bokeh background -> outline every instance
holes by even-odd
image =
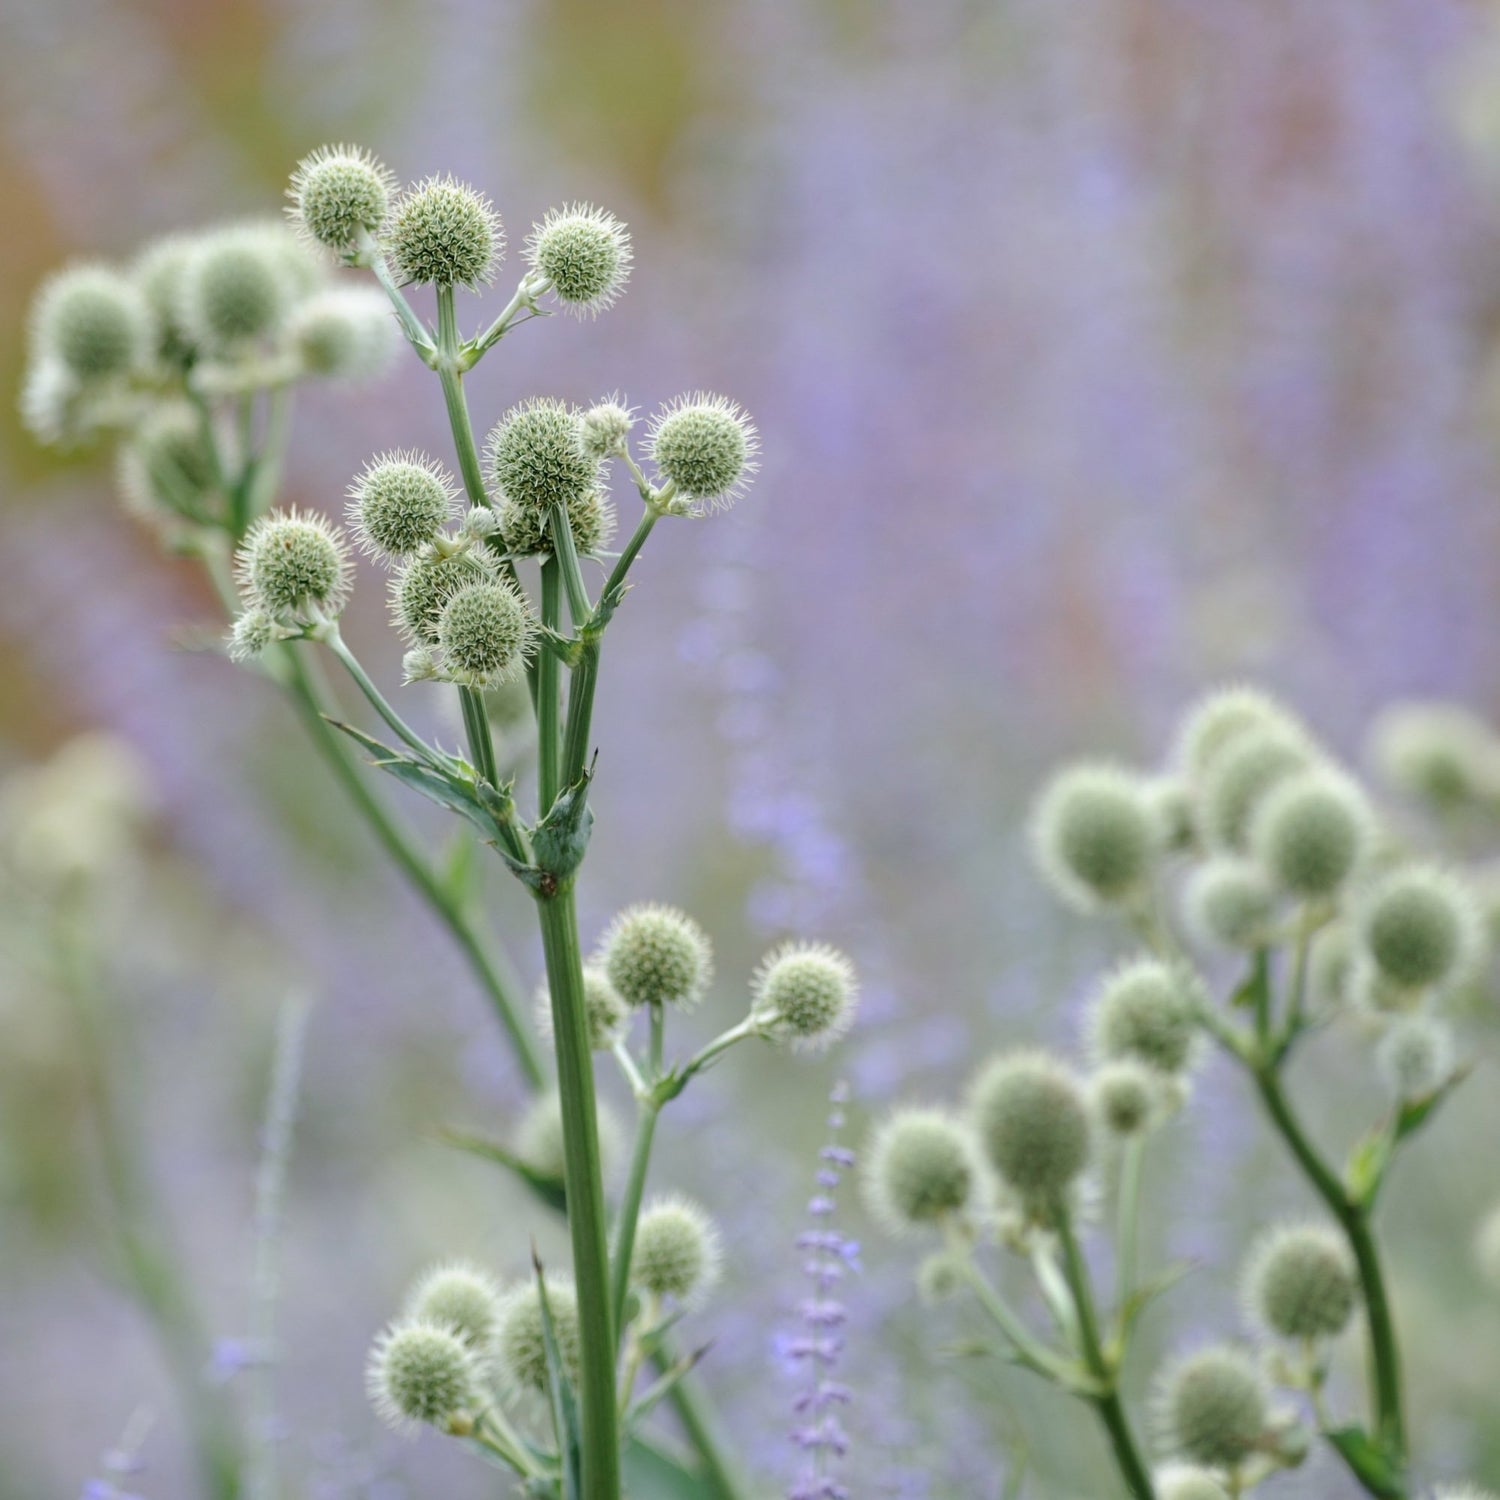
[[[407,179],[450,170],[489,191],[516,241],[550,203],[589,197],[631,223],[638,269],[625,301],[595,325],[558,319],[521,330],[469,380],[478,424],[532,392],[588,401],[618,387],[644,407],[700,385],[744,401],[766,441],[758,484],[729,516],[658,530],[611,643],[599,710],[599,822],[582,902],[590,930],[632,898],[688,902],[719,944],[721,1022],[761,949],[790,930],[848,945],[869,983],[863,1024],[836,1060],[737,1056],[669,1115],[656,1181],[697,1190],[725,1218],[733,1273],[698,1331],[715,1342],[704,1373],[770,1494],[792,1461],[783,1338],[801,1288],[794,1249],[832,1080],[848,1076],[857,1126],[891,1099],[952,1097],[978,1051],[1021,1038],[1072,1040],[1076,999],[1110,942],[1057,912],[1026,868],[1023,810],[1050,760],[1083,751],[1159,759],[1181,701],[1226,676],[1265,681],[1352,756],[1373,713],[1393,696],[1453,696],[1488,711],[1500,689],[1500,520],[1493,371],[1500,303],[1500,12],[1475,0],[1267,0],[1251,7],[1189,0],[555,0],[0,1],[0,388],[19,385],[27,297],[49,267],[70,254],[122,257],[162,230],[274,208],[294,160],[326,139],[364,142]],[[134,748],[154,811],[103,919],[118,1050],[165,1212],[230,1368],[249,1315],[258,1134],[277,1007],[290,988],[314,996],[285,1213],[281,1448],[298,1496],[493,1495],[496,1481],[437,1439],[392,1441],[362,1400],[362,1354],[410,1275],[435,1255],[465,1253],[518,1273],[532,1232],[560,1247],[556,1229],[490,1169],[433,1143],[444,1123],[503,1133],[523,1107],[518,1081],[463,969],[341,805],[271,688],[209,650],[216,607],[191,565],[168,560],[118,512],[107,462],[39,452],[0,402],[0,759],[15,770],[101,728]],[[179,1416],[147,1329],[109,1277],[97,1156],[67,1022],[25,962],[32,909],[17,896],[0,921],[0,1497],[76,1495],[139,1412],[153,1413],[134,1490],[159,1500],[191,1494]],[[846,1226],[865,1239],[846,1372],[857,1393],[849,1468],[858,1495],[995,1497],[1024,1448],[1038,1497],[1096,1494],[1105,1470],[1077,1415],[1014,1374],[931,1355],[957,1328],[910,1296],[911,1253],[866,1232],[852,1201]],[[1472,1228],[1499,1192],[1493,1074],[1476,1081],[1399,1177],[1386,1210],[1427,1472],[1500,1481],[1500,1308],[1471,1265]],[[1152,1239],[1205,1265],[1150,1322],[1147,1356],[1193,1334],[1234,1328],[1233,1265],[1249,1227],[1304,1200],[1228,1072],[1215,1066],[1152,1179]],[[387,445],[447,446],[437,384],[408,358],[378,387],[302,397],[286,498],[333,511],[362,460]],[[1325,1056],[1309,1106],[1337,1134],[1372,1091],[1363,1059]],[[385,683],[398,674],[373,575],[353,604],[349,635]],[[488,901],[529,982],[541,969],[519,892],[495,878]],[[1342,1497],[1348,1481],[1321,1459],[1277,1493]],[[440,726],[443,708],[411,689],[412,716]],[[436,844],[450,830],[408,808]]]

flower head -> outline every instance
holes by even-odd
[[[445,1430],[454,1417],[465,1413],[479,1398],[481,1380],[478,1362],[468,1343],[451,1328],[418,1321],[402,1321],[389,1326],[372,1345],[366,1368],[366,1390],[377,1413],[386,1424],[401,1431],[424,1423]]]
[[[526,242],[525,256],[534,274],[546,278],[564,309],[578,316],[593,316],[612,305],[622,292],[631,271],[632,250],[627,227],[607,211],[583,203],[550,210],[532,230]]]
[[[414,1283],[407,1295],[403,1315],[408,1320],[449,1329],[471,1348],[482,1353],[489,1351],[497,1330],[501,1296],[500,1284],[487,1272],[469,1262],[455,1261],[433,1266]]]
[[[472,289],[491,280],[497,258],[503,253],[504,239],[501,223],[487,196],[451,177],[431,177],[407,190],[394,205],[388,243],[401,284],[463,285]]]
[[[1242,1293],[1246,1309],[1253,1322],[1271,1334],[1298,1342],[1336,1337],[1348,1326],[1358,1304],[1358,1284],[1352,1256],[1340,1235],[1323,1225],[1298,1224],[1274,1228],[1264,1233],[1251,1249],[1243,1274]]]
[[[600,962],[618,994],[631,1006],[670,1005],[689,1010],[703,997],[713,974],[711,945],[701,926],[679,909],[652,902],[629,906],[615,917],[601,940]]]
[[[545,517],[553,504],[568,508],[597,490],[599,463],[584,452],[579,414],[564,401],[538,396],[508,410],[489,434],[488,451],[492,480],[506,504],[537,518]]]
[[[517,1390],[547,1393],[550,1383],[545,1326],[540,1286],[534,1280],[514,1289],[502,1302],[496,1338],[496,1348],[500,1372],[507,1383]],[[553,1328],[553,1340],[562,1369],[574,1385],[578,1380],[581,1352],[581,1338],[576,1290],[570,1281],[545,1277],[547,1308]]]
[[[674,1298],[690,1305],[700,1303],[720,1278],[723,1245],[716,1224],[701,1207],[687,1198],[673,1196],[656,1200],[641,1210],[630,1271],[632,1281],[651,1295]]]
[[[1210,1469],[1235,1469],[1260,1447],[1269,1419],[1269,1393],[1263,1375],[1250,1357],[1232,1346],[1220,1345],[1203,1349],[1172,1363],[1158,1379],[1155,1407],[1156,1424],[1166,1446],[1173,1454]]]
[[[852,1023],[857,1003],[857,984],[852,962],[839,951],[822,944],[788,943],[766,956],[752,981],[752,1013],[765,1035],[799,1049],[812,1050],[826,1048],[846,1033]]]
[[[984,1196],[985,1172],[974,1138],[961,1122],[942,1110],[906,1106],[889,1116],[876,1130],[864,1152],[862,1177],[865,1199],[872,1214],[890,1232],[897,1235],[940,1226],[946,1218],[967,1211]]]
[[[1150,872],[1156,849],[1156,830],[1141,778],[1106,764],[1082,763],[1065,768],[1048,783],[1037,803],[1031,825],[1033,846],[1040,871],[1063,900],[1081,910],[1126,903],[1139,895]]]
[[[1091,1053],[1100,1061],[1132,1058],[1164,1074],[1181,1074],[1193,1064],[1198,1048],[1198,1017],[1202,985],[1186,965],[1148,956],[1127,961],[1104,978],[1086,1012]]]
[[[1365,896],[1358,925],[1364,948],[1381,977],[1396,988],[1409,991],[1448,987],[1469,974],[1484,949],[1484,932],[1478,906],[1466,885],[1443,870],[1431,866],[1415,864],[1398,867],[1381,878]]]
[[[343,532],[316,513],[293,508],[265,515],[250,528],[236,555],[236,577],[246,604],[280,618],[307,621],[315,610],[331,617],[341,612],[351,587],[352,568]]]
[[[75,380],[86,384],[124,376],[144,362],[150,347],[152,323],[147,303],[134,282],[119,273],[102,265],[78,265],[57,272],[45,282],[37,294],[32,310],[31,335],[34,360],[39,364],[53,362]]]
[[[970,1113],[983,1151],[1003,1182],[1020,1197],[1031,1211],[1049,1217],[1088,1165],[1092,1155],[1093,1133],[1087,1098],[1077,1079],[1053,1055],[1040,1051],[1017,1051],[995,1057],[977,1076],[970,1091]]]
[[[760,445],[757,430],[746,412],[736,403],[723,396],[700,392],[678,398],[653,417],[648,436],[648,453],[657,470],[674,488],[673,508],[681,501],[691,512],[728,507],[745,490],[758,467],[755,457]]]
[[[368,151],[355,146],[324,145],[302,159],[293,171],[287,191],[289,219],[309,241],[343,254],[356,249],[362,233],[377,237],[388,216],[396,184],[393,174]]]
[[[369,555],[391,560],[405,558],[419,551],[453,518],[458,490],[451,476],[438,462],[416,451],[392,451],[372,459],[350,485],[348,515],[358,542]]]

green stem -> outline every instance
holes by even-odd
[[[551,652],[543,651],[535,658],[537,695],[535,706],[538,738],[539,816],[544,817],[551,808],[560,788],[560,694],[559,661]],[[541,564],[541,618],[543,625],[555,631],[560,621],[560,570],[555,557],[546,557]]]
[[[575,904],[571,888],[565,887],[554,894],[538,896],[537,902],[551,1001],[564,1141],[565,1189],[578,1303],[581,1347],[579,1377],[582,1438],[583,1493],[590,1500],[618,1500],[620,1489],[618,1417],[616,1397],[616,1349],[594,1083]]]
[[[379,691],[342,638],[337,626],[333,624],[323,637],[330,650],[343,666],[377,714],[408,747],[416,751],[424,761],[431,758],[430,748],[405,722]]]
[[[617,559],[605,583],[601,598],[606,599],[622,585],[636,557],[641,550],[660,516],[660,511],[648,506],[626,546]]]
[[[635,1239],[657,1122],[661,1106],[650,1099],[641,1102],[626,1188],[616,1217],[614,1243],[611,1259],[611,1301],[617,1337],[623,1329],[625,1306]]]
[[[1036,1372],[1046,1376],[1065,1389],[1073,1387],[1074,1373],[1056,1354],[1035,1338],[964,1249],[958,1253],[964,1276],[982,1306],[1014,1347],[1017,1357]]]
[[[1127,1313],[1127,1305],[1135,1291],[1137,1280],[1141,1186],[1145,1141],[1137,1136],[1126,1142],[1122,1154],[1117,1207],[1118,1212],[1116,1253],[1117,1261],[1117,1278],[1116,1299],[1122,1330]]]
[[[699,1458],[703,1476],[707,1481],[713,1500],[746,1500],[750,1492],[749,1484],[738,1471],[727,1451],[709,1402],[695,1372],[690,1371],[679,1379],[667,1398]],[[660,1370],[670,1369],[677,1361],[675,1349],[666,1333],[658,1336],[653,1364]]]
[[[581,630],[589,620],[592,608],[582,576],[578,555],[566,510],[560,503],[550,506],[549,533],[552,540],[552,550],[560,565],[571,618],[575,630]]]
[[[440,380],[460,470],[467,496],[472,507],[486,507],[489,503],[467,404],[463,391],[453,285],[440,283],[437,287],[438,338],[436,368]]]
[[[403,332],[409,342],[427,364],[435,354],[431,338],[392,277],[383,253],[370,234],[362,232],[359,238],[359,249],[391,303]]]
[[[488,716],[481,693],[467,687],[459,687],[459,694],[464,721],[474,767],[481,777],[492,785],[498,786],[499,780],[492,734]]]

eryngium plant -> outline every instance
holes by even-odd
[[[385,167],[358,148],[328,147],[307,156],[290,178],[290,224],[236,224],[151,245],[132,268],[85,266],[62,271],[38,295],[23,412],[42,441],[114,440],[126,502],[175,548],[204,560],[231,616],[227,655],[261,667],[288,691],[359,814],[456,938],[538,1094],[513,1148],[478,1142],[568,1217],[572,1268],[526,1267],[518,1236],[508,1283],[484,1266],[448,1265],[425,1272],[369,1353],[368,1390],[377,1412],[397,1427],[428,1424],[513,1469],[529,1494],[609,1500],[621,1493],[623,1454],[654,1484],[732,1499],[743,1492],[672,1330],[713,1289],[721,1251],[709,1214],[681,1197],[644,1198],[661,1110],[721,1054],[750,1037],[798,1051],[828,1045],[847,1029],[857,998],[849,960],[818,943],[775,950],[750,980],[744,1014],[691,1057],[668,1057],[667,1016],[703,1001],[714,973],[709,938],[688,914],[646,901],[619,914],[586,964],[573,897],[591,831],[592,711],[604,638],[625,597],[631,566],[660,520],[708,515],[740,497],[756,470],[757,433],[741,407],[719,394],[686,394],[653,416],[638,456],[635,412],[614,396],[586,409],[540,394],[499,415],[482,450],[471,422],[462,376],[517,327],[555,309],[592,318],[619,298],[633,266],[629,235],[615,216],[583,204],[552,210],[524,241],[525,270],[498,316],[471,337],[460,333],[457,294],[490,284],[505,250],[504,230],[487,197],[450,177],[431,177],[399,193]],[[395,329],[441,384],[457,476],[437,457],[397,445],[368,459],[350,480],[346,517],[358,547],[383,568],[406,679],[450,683],[461,706],[467,753],[455,755],[422,738],[378,689],[339,631],[357,573],[346,530],[325,512],[274,509],[293,390],[305,378],[367,378],[386,361]],[[547,962],[541,1013],[553,1060],[545,1062],[510,973],[457,894],[377,795],[360,754],[382,773],[452,812],[506,865],[534,906]],[[602,1165],[614,1130],[595,1104],[594,1053],[617,1063],[639,1106],[624,1192],[608,1207]],[[535,725],[535,809],[528,817],[516,797],[515,752],[491,723],[520,683]],[[373,711],[382,739],[338,720],[311,654],[322,649],[343,667]],[[661,1402],[671,1403],[697,1452],[684,1464],[652,1444],[645,1429]],[[642,506],[631,537],[613,553],[612,471],[623,471]],[[424,324],[402,288],[432,285],[436,326]],[[206,1487],[225,1498],[239,1492],[236,1476],[211,1473]],[[374,285],[347,285],[335,268],[370,276]],[[605,574],[591,591],[588,564]]]
[[[1389,1168],[1470,1068],[1453,1021],[1482,978],[1489,945],[1477,879],[1417,854],[1362,786],[1290,711],[1254,690],[1212,693],[1185,716],[1169,766],[1154,774],[1094,761],[1064,767],[1036,803],[1032,845],[1043,878],[1074,909],[1116,924],[1134,946],[1093,988],[1084,1007],[1080,1061],[1037,1050],[1004,1051],[979,1067],[965,1098],[937,1107],[909,1106],[880,1123],[863,1155],[867,1200],[891,1232],[938,1242],[917,1275],[927,1298],[970,1297],[998,1329],[1001,1354],[1077,1397],[1097,1412],[1126,1491],[1137,1500],[1218,1500],[1244,1494],[1303,1461],[1315,1436],[1328,1444],[1367,1493],[1390,1500],[1413,1497],[1404,1370],[1375,1218]],[[1243,1072],[1268,1124],[1322,1207],[1320,1215],[1267,1228],[1240,1268],[1245,1334],[1185,1351],[1158,1374],[1148,1413],[1150,1448],[1126,1397],[1126,1370],[1141,1312],[1177,1278],[1178,1267],[1143,1275],[1138,1253],[1142,1165],[1153,1140],[1191,1104],[1193,1074],[1208,1046],[1218,1046]],[[1500,741],[1477,721],[1453,709],[1408,704],[1385,715],[1373,739],[1384,776],[1456,826],[1497,805]],[[1349,1147],[1342,1168],[1310,1133],[1287,1088],[1287,1066],[1311,1038],[1330,1032],[1365,1050],[1388,1104]],[[1332,1346],[1357,1327],[1365,1345],[1366,1392],[1359,1410],[1338,1410],[1327,1386]],[[1113,1284],[1102,1297],[1087,1242],[1112,1233]],[[1028,1280],[1051,1325],[1045,1332],[1024,1315],[1011,1287]],[[1238,981],[1216,990],[1207,975],[1228,970]]]

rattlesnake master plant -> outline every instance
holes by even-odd
[[[1253,689],[1213,693],[1187,713],[1167,766],[1154,775],[1096,761],[1065,767],[1043,789],[1032,824],[1040,874],[1070,907],[1113,923],[1130,951],[1094,985],[1082,1011],[1084,1074],[1047,1051],[1004,1051],[979,1068],[966,1096],[931,1107],[907,1106],[878,1125],[864,1154],[866,1198],[887,1228],[938,1243],[916,1274],[925,1300],[971,1296],[998,1331],[997,1352],[1075,1395],[1098,1413],[1125,1490],[1137,1500],[1224,1500],[1266,1486],[1325,1442],[1365,1492],[1391,1500],[1426,1496],[1412,1476],[1406,1371],[1376,1230],[1376,1208],[1392,1162],[1426,1126],[1471,1065],[1456,1022],[1476,996],[1487,1002],[1486,961],[1499,905],[1494,874],[1435,862],[1291,711]],[[1212,1045],[1238,1065],[1322,1215],[1269,1227],[1243,1257],[1240,1319],[1226,1308],[1221,1341],[1186,1349],[1159,1371],[1145,1408],[1130,1357],[1141,1313],[1181,1274],[1175,1266],[1144,1275],[1139,1261],[1142,1161],[1156,1137],[1192,1108],[1193,1076]],[[1474,717],[1442,705],[1406,705],[1385,714],[1371,739],[1380,776],[1457,828],[1500,809],[1500,739]],[[1325,1031],[1362,1052],[1377,1079],[1367,1129],[1350,1143],[1342,1166],[1309,1134],[1285,1081],[1289,1060]],[[1353,1328],[1364,1345],[1368,1386],[1362,1398],[1329,1388],[1331,1351]],[[1478,1237],[1480,1264],[1500,1266],[1500,1209]],[[1113,1269],[1106,1303],[1089,1241],[1113,1238]],[[1015,1299],[1028,1281],[1051,1326],[1044,1332]]]
[[[616,392],[585,408],[542,392],[496,416],[480,448],[461,377],[514,329],[555,309],[592,318],[618,300],[633,268],[629,231],[611,213],[579,203],[550,211],[524,241],[525,270],[498,316],[473,337],[460,334],[457,294],[492,283],[506,252],[504,225],[484,194],[445,175],[401,191],[385,166],[357,146],[328,146],[307,156],[291,174],[289,223],[235,223],[157,242],[130,267],[79,266],[60,273],[38,293],[22,412],[43,442],[113,441],[127,504],[175,549],[203,559],[230,615],[226,654],[263,670],[286,690],[357,812],[455,938],[536,1092],[514,1143],[459,1141],[506,1165],[570,1226],[572,1266],[528,1265],[525,1230],[500,1249],[504,1266],[439,1265],[420,1276],[368,1355],[368,1391],[378,1414],[396,1427],[431,1426],[513,1470],[527,1494],[613,1500],[629,1472],[637,1487],[733,1500],[746,1494],[691,1372],[700,1353],[676,1349],[676,1323],[713,1291],[721,1243],[708,1210],[672,1195],[643,1204],[658,1116],[689,1083],[735,1044],[756,1037],[790,1051],[822,1048],[846,1031],[858,1000],[853,966],[833,948],[807,943],[778,947],[745,982],[741,1013],[704,1048],[676,1061],[667,1052],[668,1013],[712,1004],[712,943],[689,914],[648,900],[619,913],[585,966],[573,895],[589,842],[595,750],[590,722],[603,642],[625,598],[631,566],[660,520],[720,511],[744,493],[757,467],[758,435],[744,410],[724,396],[695,391],[652,416],[636,458],[637,415]],[[438,378],[451,428],[453,463],[401,443],[352,463],[345,512],[276,508],[293,389],[305,379],[373,377],[386,364],[398,333]],[[385,777],[446,807],[499,856],[535,907],[546,957],[542,1026],[530,1027],[509,965],[372,784]],[[467,749],[459,756],[423,739],[376,686],[340,633],[339,619],[360,578],[355,546],[386,572],[394,657],[407,679],[451,684],[460,701]],[[614,1127],[595,1103],[594,1054],[618,1066],[638,1103],[633,1146],[619,1194],[605,1191]],[[324,651],[346,671],[372,711],[379,738],[340,721],[316,660]],[[617,552],[610,481],[623,475],[641,502],[633,533]],[[654,1410],[672,1404],[692,1451],[680,1458],[651,1437]],[[534,732],[497,734],[520,682]],[[205,1491],[224,1500],[239,1493],[239,1479],[221,1464],[204,1472]],[[522,813],[514,768],[533,756],[535,813]],[[401,288],[432,286],[436,326],[422,321]]]

